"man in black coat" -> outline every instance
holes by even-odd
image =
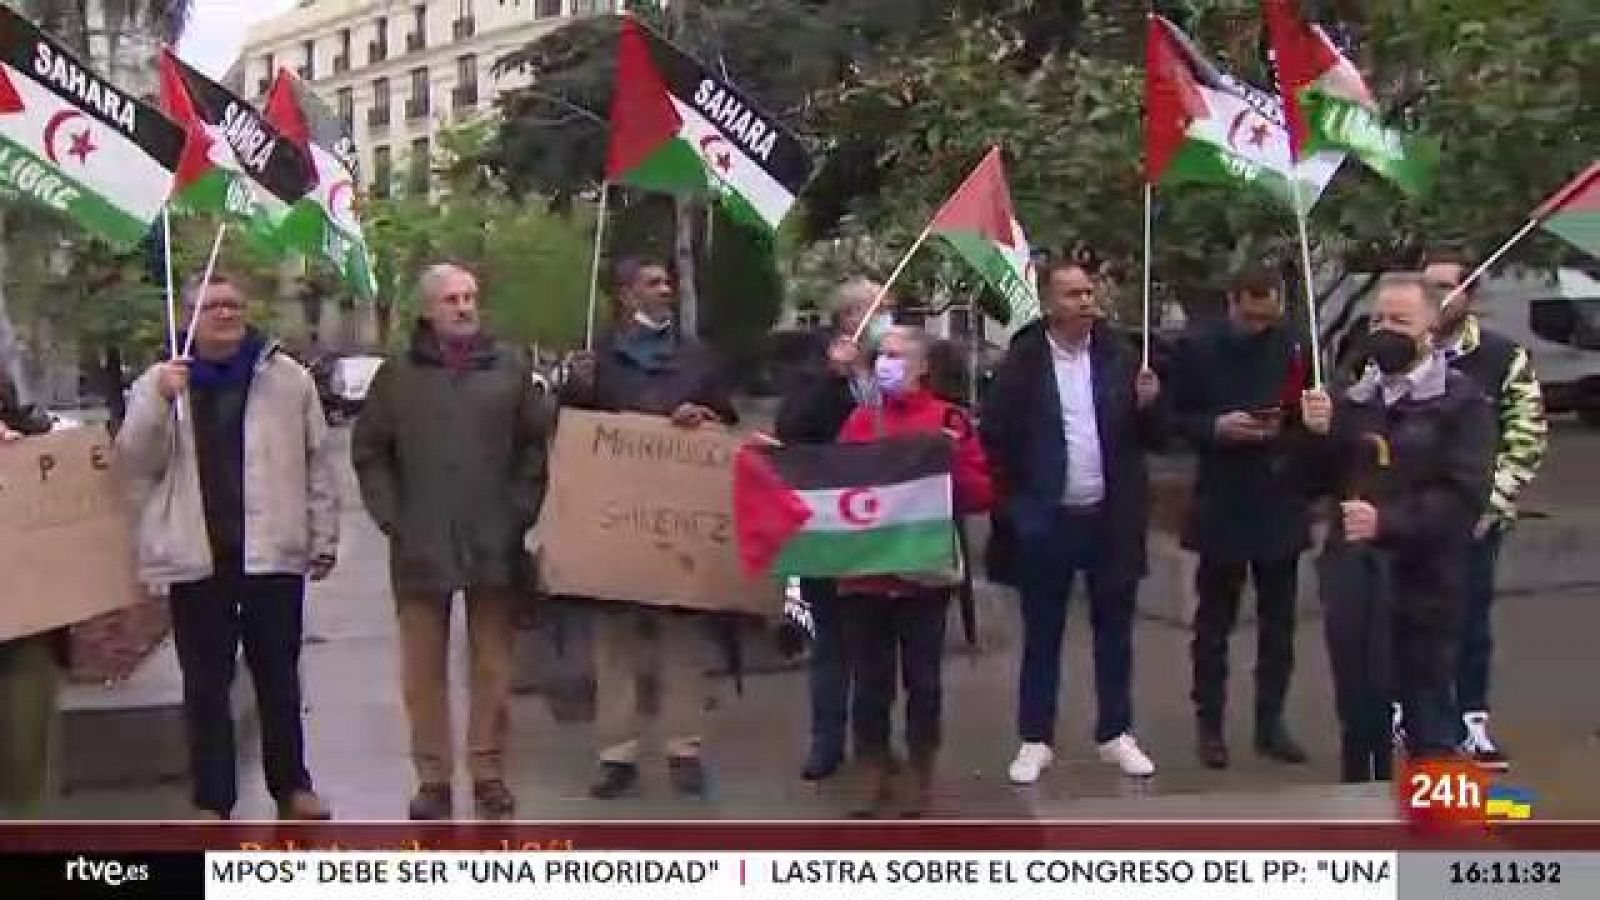
[[[1183,547],[1199,555],[1195,586],[1199,601],[1194,617],[1191,650],[1198,753],[1205,766],[1222,769],[1228,765],[1225,725],[1229,640],[1236,621],[1245,579],[1253,576],[1258,617],[1254,743],[1259,754],[1288,763],[1304,763],[1306,755],[1284,727],[1283,712],[1292,669],[1299,556],[1309,544],[1309,498],[1293,458],[1290,433],[1298,428],[1298,396],[1304,377],[1303,350],[1283,325],[1284,306],[1276,279],[1261,269],[1239,273],[1230,291],[1228,317],[1223,323],[1201,325],[1182,348],[1173,399],[1177,427],[1196,451],[1198,468],[1190,514],[1182,537]]]
[[[1024,650],[1019,682],[1018,726],[1021,746],[1008,774],[1014,783],[1032,784],[1052,761],[1066,605],[1077,574],[1086,576],[1091,607],[1098,714],[1095,735],[1101,757],[1134,777],[1152,775],[1155,767],[1132,736],[1132,625],[1138,584],[1146,570],[1145,540],[1148,521],[1148,474],[1143,452],[1162,437],[1158,379],[1105,323],[1093,276],[1080,264],[1057,260],[1042,267],[1040,279],[1044,320],[1025,327],[1014,339],[983,405],[980,429],[1006,519],[1014,536],[1024,627]]]
[[[851,339],[882,287],[868,279],[853,279],[838,286],[832,299],[834,326],[818,336],[814,363],[798,373],[786,391],[776,414],[775,436],[784,443],[835,443],[842,424],[859,403],[876,402],[876,387],[870,367],[870,348],[893,321],[888,308],[877,313],[863,335],[865,347]],[[801,776],[811,782],[830,777],[843,761],[852,675],[843,617],[831,579],[805,579],[801,581],[801,594],[812,614],[813,634],[809,661],[811,713],[810,747]]]
[[[1418,274],[1386,275],[1379,288],[1366,353],[1372,364],[1358,381],[1332,398],[1322,390],[1307,391],[1302,398],[1302,417],[1312,436],[1313,460],[1322,464],[1328,486],[1342,498],[1329,535],[1325,558],[1353,546],[1379,558],[1393,619],[1371,632],[1391,641],[1393,690],[1403,709],[1407,753],[1419,759],[1453,757],[1458,753],[1460,720],[1453,691],[1464,599],[1464,564],[1476,524],[1487,507],[1496,442],[1493,406],[1468,376],[1451,369],[1432,341],[1442,296]],[[1367,689],[1371,668],[1369,651],[1340,622],[1366,599],[1356,592],[1323,596],[1341,727],[1343,779],[1349,783],[1389,777],[1391,736],[1388,699]]]
[[[705,615],[628,603],[600,604],[593,624],[596,677],[596,729],[600,738],[600,775],[589,791],[597,799],[616,798],[637,785],[640,750],[637,684],[641,660],[648,659],[659,688],[658,706],[671,778],[680,794],[702,796],[707,782],[701,758],[701,727],[709,689],[702,676],[708,667],[704,649],[710,647]],[[619,323],[594,352],[575,355],[570,380],[562,387],[562,404],[573,408],[666,416],[679,428],[736,424],[737,416],[726,381],[712,349],[681,333],[675,320],[675,296],[667,268],[654,260],[626,257],[615,268],[614,289],[621,306]]]

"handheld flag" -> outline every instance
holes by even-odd
[[[737,452],[734,464],[734,519],[741,560],[749,574],[825,578],[874,574],[903,574],[952,570],[956,566],[951,443],[941,435],[897,437],[870,443],[821,445],[745,446]]]
[[[1326,147],[1347,150],[1410,195],[1423,195],[1431,188],[1439,157],[1438,144],[1429,138],[1406,134],[1383,125],[1376,102],[1357,68],[1343,55],[1319,26],[1303,21],[1287,0],[1265,0],[1266,19],[1281,91],[1287,112],[1292,147],[1297,160]]]
[[[1145,176],[1148,184],[1207,183],[1261,190],[1293,209],[1295,192],[1289,179],[1298,177],[1300,199],[1310,207],[1320,196],[1344,159],[1341,153],[1329,152],[1315,154],[1296,167],[1281,99],[1225,73],[1204,58],[1187,36],[1167,19],[1152,14],[1148,23],[1145,101]]]
[[[370,300],[377,292],[370,254],[356,207],[357,159],[355,141],[338,117],[297,75],[281,67],[270,89],[265,111],[266,120],[302,149],[312,162],[314,180],[309,191],[292,205],[279,231],[285,245],[309,254],[328,258],[345,282],[360,296]]]
[[[667,193],[712,191],[730,215],[767,233],[775,233],[811,174],[811,161],[799,139],[732,85],[629,16],[622,23],[616,86],[610,117],[611,133],[606,165],[606,181]]]
[[[939,235],[979,273],[989,285],[1006,299],[1010,313],[1009,324],[1014,331],[1039,314],[1039,299],[1029,245],[1011,201],[1000,148],[994,146],[933,218],[932,232]]]
[[[1600,161],[1595,161],[1582,173],[1545,201],[1532,215],[1544,228],[1591,256],[1600,257]]]
[[[188,140],[177,175],[176,200],[191,209],[222,212],[240,221],[248,234],[267,247],[284,250],[279,232],[292,206],[310,190],[315,175],[309,156],[244,101],[183,62],[169,51],[164,51],[160,63],[162,101],[168,113],[188,130]]]
[[[61,45],[6,6],[0,5],[0,187],[11,196],[56,210],[108,241],[121,245],[135,244],[148,234],[171,192],[184,141],[182,130],[150,106],[125,93],[94,73]]]

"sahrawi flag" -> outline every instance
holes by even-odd
[[[359,296],[370,299],[377,293],[370,254],[356,209],[357,159],[355,142],[335,113],[296,74],[280,67],[270,91],[265,110],[266,119],[303,150],[313,162],[315,180],[309,192],[292,206],[279,231],[285,245],[307,254],[325,258],[333,264],[342,278]]]
[[[1039,314],[1039,301],[1028,242],[1012,205],[1000,149],[994,146],[933,219],[932,232],[941,236],[998,292],[1007,299],[1010,327],[1014,330],[1026,324]]]
[[[740,557],[751,576],[764,575],[825,578],[877,574],[944,572],[955,569],[955,533],[951,471],[952,443],[941,435],[890,438],[872,443],[818,445],[746,446],[736,454],[734,469],[734,517]]]
[[[665,193],[713,192],[731,216],[770,233],[776,231],[810,176],[811,162],[800,140],[731,85],[629,16],[622,23],[605,180]]]
[[[1562,238],[1589,255],[1600,258],[1600,161],[1595,161],[1581,174],[1548,199],[1533,215],[1544,229]]]
[[[277,250],[285,249],[280,231],[293,205],[308,193],[315,175],[308,154],[268,123],[250,105],[166,51],[160,61],[161,99],[169,115],[188,130],[188,141],[177,175],[175,200],[193,210],[222,212],[236,220],[260,243]]]
[[[7,7],[0,5],[0,185],[8,194],[54,209],[118,245],[136,242],[146,234],[168,198],[183,145],[183,132],[155,109],[127,95],[94,74],[57,43]]]
[[[1320,26],[1305,23],[1287,0],[1265,0],[1266,18],[1281,92],[1287,109],[1292,145],[1298,157],[1327,147],[1346,150],[1410,195],[1422,195],[1431,188],[1439,157],[1438,144],[1425,137],[1405,134],[1384,125],[1374,98],[1356,67],[1340,52]]]
[[[1293,208],[1296,193],[1289,179],[1298,177],[1300,201],[1309,212],[1343,161],[1341,153],[1320,153],[1295,165],[1280,98],[1221,72],[1200,54],[1186,35],[1166,18],[1150,15],[1147,45],[1145,173],[1148,184],[1207,183],[1259,189]]]

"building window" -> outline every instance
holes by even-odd
[[[335,74],[341,74],[349,70],[350,66],[351,44],[351,32],[349,28],[339,30],[337,38],[338,44],[338,51],[333,61],[333,69]]]
[[[406,43],[407,52],[412,53],[422,51],[426,46],[426,4],[418,4],[413,9],[414,22],[412,32],[407,36]]]
[[[378,17],[375,22],[375,37],[369,44],[369,64],[380,63],[387,59],[388,53],[388,17]]]
[[[390,147],[377,145],[374,149],[373,158],[373,178],[370,188],[373,197],[383,198],[389,196],[392,179],[392,160]]]
[[[428,190],[431,172],[431,163],[430,142],[426,136],[413,140],[411,147],[411,154],[408,178],[408,189],[415,194],[422,194]]]
[[[535,14],[536,18],[547,18],[558,17],[562,15],[563,0],[536,0],[535,7]]]
[[[389,125],[391,104],[389,79],[381,78],[373,81],[373,103],[368,112],[368,125],[375,130],[385,128]]]
[[[475,35],[475,17],[471,0],[460,0],[457,17],[452,24],[452,36],[454,40],[459,41],[469,39]]]
[[[457,110],[476,107],[478,101],[477,56],[467,55],[457,58],[457,85],[453,92],[453,105]]]
[[[336,112],[346,134],[353,133],[354,123],[354,104],[353,89],[349,87],[338,89],[336,96]]]
[[[302,45],[302,62],[298,74],[307,81],[316,79],[315,62],[315,40],[305,40]]]
[[[429,115],[431,111],[429,99],[430,93],[428,71],[427,67],[420,67],[412,70],[410,74],[411,90],[406,106],[407,119],[415,119]]]
[[[609,13],[613,11],[613,0],[572,0],[571,14],[575,16],[590,15],[595,15],[603,13]]]

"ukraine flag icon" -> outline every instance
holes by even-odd
[[[1496,819],[1525,820],[1531,818],[1533,809],[1534,795],[1531,791],[1513,787],[1495,785],[1489,788],[1485,810],[1485,818]]]

